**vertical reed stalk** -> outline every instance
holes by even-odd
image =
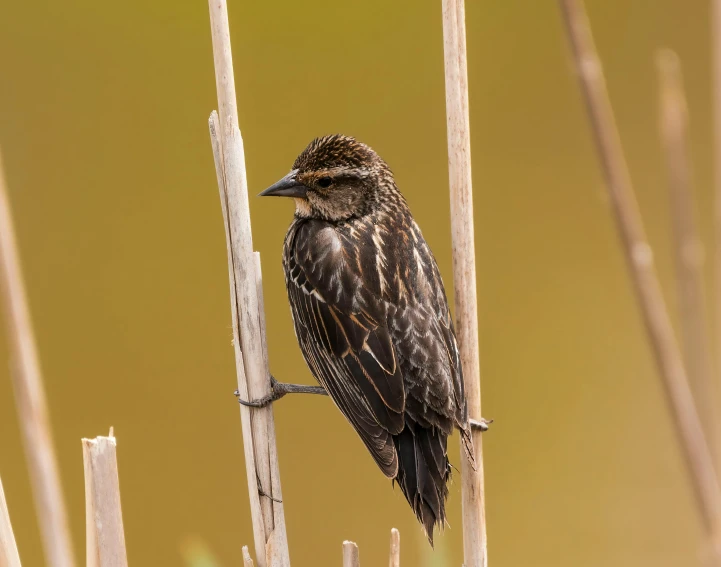
[[[680,350],[676,341],[653,261],[652,251],[647,241],[608,95],[600,60],[596,51],[584,6],[580,0],[559,0],[562,14],[581,88],[588,112],[603,174],[635,291],[660,375],[696,499],[698,510],[710,543],[716,546],[721,525],[721,495],[709,449],[690,389]],[[714,562],[720,565],[717,554]]]
[[[51,567],[74,567],[75,563],[71,542],[68,518],[62,491],[57,462],[52,440],[50,420],[40,366],[22,274],[4,173],[0,155],[0,286],[10,349],[13,387],[30,477],[46,562]]]
[[[481,421],[481,400],[476,277],[470,142],[464,0],[442,0],[446,101],[449,174],[451,201],[451,218],[456,324],[470,419]],[[461,476],[465,567],[487,567],[487,548],[485,514],[484,474],[481,437],[480,431],[473,431],[476,469],[461,450]]]
[[[704,251],[697,223],[693,191],[688,136],[688,113],[680,62],[677,55],[672,50],[662,50],[657,58],[660,91],[659,118],[659,127],[668,170],[678,302],[680,311],[681,332],[685,363],[696,402],[712,455],[717,451],[714,378],[707,325],[703,275]]]
[[[343,567],[360,567],[359,552],[357,544],[353,542],[349,541],[343,541]]]
[[[0,567],[21,567],[21,563],[10,519],[9,512],[3,488],[2,482],[0,479]]]
[[[225,191],[225,175],[222,164],[223,160],[220,145],[218,116],[215,110],[211,115],[209,124],[217,177],[219,185],[228,253],[233,341],[238,379],[238,393],[245,399],[249,399],[242,352],[240,347],[238,317],[235,281],[230,239],[227,201]],[[265,544],[266,542],[263,512],[261,508],[255,464],[254,443],[251,425],[250,410],[240,404],[240,410],[247,481],[256,555],[259,557],[259,567],[264,567]]]
[[[244,567],[254,567],[254,563],[251,557],[247,546],[243,546],[242,549],[243,563]]]
[[[99,436],[93,439],[82,439],[85,480],[86,514],[86,557],[87,567],[128,567],[121,507],[116,451],[116,440],[111,431],[110,436],[106,437]]]
[[[210,17],[218,102],[218,115],[212,114],[210,121],[211,137],[225,225],[228,255],[234,342],[239,395],[247,399],[257,399],[270,393],[270,383],[264,344],[263,320],[258,293],[260,277],[254,260],[242,137],[239,129],[226,0],[209,0]],[[240,410],[243,433],[246,468],[256,553],[256,561],[260,567],[286,566],[290,564],[283,507],[280,495],[280,478],[275,440],[272,407],[250,410],[242,405]]]
[[[712,28],[711,33],[712,48],[713,102],[713,110],[715,187],[714,210],[714,277],[714,290],[712,299],[715,316],[715,335],[717,380],[721,380],[721,0],[712,0],[711,15]],[[717,453],[717,466],[721,471],[721,449]]]
[[[400,567],[400,536],[399,532],[395,527],[391,531],[390,550],[389,567]]]

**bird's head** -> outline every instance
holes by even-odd
[[[378,194],[382,187],[393,186],[392,175],[387,165],[371,148],[351,137],[340,135],[332,135],[314,139],[296,159],[290,173],[261,193],[260,196],[278,196],[293,197],[296,202],[296,215],[305,218],[316,218],[331,221],[340,221],[369,213],[378,201]]]

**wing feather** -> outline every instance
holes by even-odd
[[[372,223],[360,221],[347,230],[320,220],[296,220],[287,236],[284,254],[287,287],[299,342],[313,373],[357,431],[381,468],[388,475],[398,467],[397,443],[395,448],[391,436],[401,434],[409,416],[422,428],[437,427],[447,435],[455,425],[465,426],[465,405],[461,365],[451,318],[437,265],[417,226],[411,219],[407,234],[394,238]],[[445,451],[436,454],[426,442],[413,448],[424,453],[425,460],[433,464],[430,473],[435,481],[445,477]],[[381,242],[381,234],[391,237]]]
[[[405,399],[402,375],[396,361],[391,338],[387,330],[358,306],[367,299],[356,297],[348,290],[358,290],[359,276],[352,268],[338,242],[328,241],[333,235],[327,233],[319,234],[311,230],[287,241],[284,257],[288,292],[299,343],[313,373],[357,432],[383,472],[391,478],[397,474],[398,461],[392,437],[403,429]],[[304,223],[299,229],[322,229],[312,223]],[[326,239],[323,247],[317,239]],[[377,306],[366,311],[378,312]]]

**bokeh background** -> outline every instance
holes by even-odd
[[[183,565],[181,549],[201,540],[223,566],[239,565],[241,545],[252,543],[235,387],[224,236],[206,120],[216,103],[208,13],[205,1],[0,2],[0,136],[77,555],[84,556],[83,472],[80,439],[116,431],[127,546],[132,566]],[[494,567],[692,565],[702,551],[701,530],[616,236],[555,2],[466,2],[479,287],[484,415],[497,421],[485,440],[489,553]],[[370,144],[390,163],[451,289],[451,266],[440,2],[362,2],[229,2],[241,127],[245,141],[249,184],[253,195],[283,175],[311,137],[332,132],[351,134]],[[432,553],[399,490],[394,491],[328,399],[290,397],[275,410],[291,554],[294,566],[339,565],[343,538],[358,541],[363,565],[385,565],[390,527],[401,529],[403,565],[428,567],[461,565],[460,483],[451,487],[448,528]],[[587,0],[588,7],[636,188],[669,303],[675,307],[668,194],[657,131],[656,49],[672,46],[683,60],[691,114],[693,159],[702,233],[710,245],[712,160],[709,2],[681,0]],[[312,382],[295,343],[280,264],[282,240],[292,214],[292,203],[251,199],[255,247],[262,253],[271,368],[281,380]],[[7,364],[0,364],[0,468],[24,564],[43,564]],[[6,341],[0,339],[0,360],[7,360]],[[456,436],[450,451],[458,464]]]

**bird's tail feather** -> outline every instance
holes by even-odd
[[[394,442],[399,461],[398,473],[396,479],[401,489],[423,527],[432,546],[433,544],[433,531],[435,526],[443,527],[445,520],[445,504],[448,494],[447,484],[450,477],[450,467],[447,455],[447,436],[442,430],[435,428],[423,428],[413,423],[406,417],[405,429],[399,434],[394,436]]]

